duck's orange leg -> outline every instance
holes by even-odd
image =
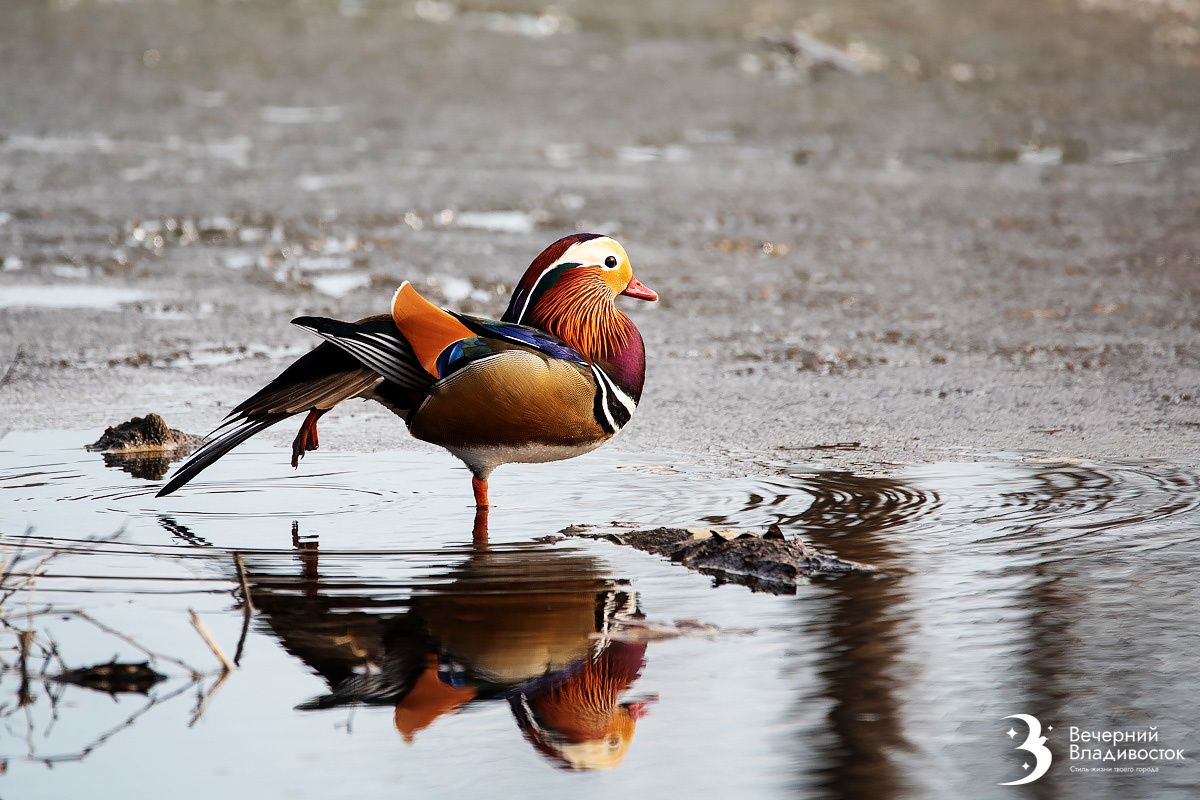
[[[328,410],[312,409],[308,414],[293,442],[291,464],[294,468],[298,467],[299,461],[307,451],[319,449],[319,443],[317,425],[319,418]]]
[[[478,547],[486,546],[488,539],[488,516],[490,508],[488,497],[488,487],[487,480],[472,477],[472,487],[476,504],[476,510],[473,531],[473,543]]]
[[[486,508],[490,506],[488,498],[488,483],[486,479],[482,480],[472,476],[472,487],[477,508]]]

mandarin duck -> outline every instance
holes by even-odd
[[[306,316],[292,322],[326,340],[237,407],[158,493],[159,497],[173,493],[244,440],[291,415],[308,413],[292,446],[292,466],[318,445],[317,421],[341,401],[356,397],[375,400],[403,419],[413,437],[444,447],[469,467],[476,506],[487,514],[489,474],[500,464],[555,461],[581,455],[607,442],[628,423],[643,392],[645,353],[642,337],[630,319],[614,305],[618,294],[654,302],[658,295],[635,278],[626,251],[614,238],[582,232],[557,240],[535,258],[515,288],[506,312],[498,321],[445,310],[424,299],[406,280],[393,296],[391,313],[349,322]]]

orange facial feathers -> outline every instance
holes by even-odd
[[[444,349],[459,340],[473,336],[472,331],[447,312],[431,303],[420,295],[406,280],[395,293],[392,303],[392,317],[397,327],[411,346],[422,366],[431,376],[438,379],[437,360]]]
[[[589,359],[606,358],[619,350],[629,338],[632,322],[612,305],[613,294],[604,281],[606,273],[598,269],[577,268],[564,275],[543,294],[529,314],[529,321],[555,335]]]

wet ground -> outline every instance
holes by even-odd
[[[12,429],[93,428],[155,410],[184,430],[201,432],[313,341],[285,323],[302,312],[355,318],[379,311],[401,279],[456,307],[499,314],[515,279],[544,244],[577,229],[614,233],[627,246],[638,274],[662,295],[659,308],[631,308],[651,351],[646,401],[621,444],[636,453],[667,449],[719,463],[853,440],[862,450],[822,452],[839,464],[956,459],[997,450],[1044,450],[1069,456],[1190,458],[1199,439],[1200,211],[1200,39],[1196,3],[1142,1],[773,3],[559,4],[555,12],[527,3],[345,2],[180,3],[12,0],[0,36],[0,356],[8,379],[0,392],[0,415]],[[322,441],[349,450],[406,445],[393,424],[348,425]],[[795,28],[848,52],[857,71],[811,64],[784,35]]]
[[[262,796],[672,793],[817,797],[988,797],[1022,769],[1000,718],[1018,712],[1095,729],[1155,726],[1172,746],[1195,744],[1197,455],[1200,438],[1200,6],[1190,0],[1077,0],[977,2],[559,4],[272,0],[252,3],[11,0],[0,24],[0,434],[0,535],[7,549],[4,646],[27,642],[25,685],[12,649],[0,684],[5,797],[136,796],[148,782],[206,798],[235,786]],[[291,472],[282,430],[269,432],[179,497],[152,499],[167,464],[83,452],[109,425],[154,411],[184,432],[200,433],[314,342],[285,323],[300,313],[355,318],[379,311],[401,279],[453,307],[497,315],[525,264],[549,241],[581,228],[616,235],[662,303],[628,305],[649,346],[648,389],[633,424],[607,451],[558,467],[509,468],[495,474],[492,550],[471,551],[464,475],[447,456],[411,442],[387,412],[356,403],[322,420],[322,449]],[[819,577],[788,596],[762,596],[605,541],[554,538],[563,527],[612,524],[780,527],[877,574]],[[1199,779],[1191,762],[1147,775],[1063,773],[1061,737],[1048,733],[1060,763],[1029,790],[1037,797],[1192,797]],[[45,681],[62,670],[147,658],[115,630],[156,653],[148,696]],[[191,608],[241,667],[226,678],[187,618]],[[584,776],[566,768],[608,763],[618,769]]]
[[[234,785],[265,797],[381,796],[502,797],[523,793],[803,797],[1003,797],[1021,773],[1003,716],[1031,712],[1045,722],[1056,756],[1065,763],[1067,726],[1137,728],[1156,724],[1164,744],[1195,741],[1199,631],[1189,622],[1200,599],[1194,579],[1200,535],[1200,473],[1171,463],[1066,463],[1010,455],[972,464],[933,464],[882,474],[816,471],[809,464],[760,464],[760,478],[725,479],[676,460],[597,453],[579,460],[571,482],[554,466],[530,467],[534,482],[497,474],[490,549],[470,547],[472,512],[457,491],[465,473],[446,458],[399,452],[327,456],[323,470],[294,474],[268,450],[252,445],[175,497],[154,500],[157,483],[133,477],[75,446],[83,432],[32,432],[0,439],[0,523],[9,566],[4,607],[7,629],[32,631],[22,706],[22,671],[9,668],[0,682],[7,788],[20,797],[127,796],[189,776],[178,796],[205,797]],[[768,526],[878,569],[801,581],[793,595],[755,594],[617,544],[554,535],[581,519],[597,525]],[[1190,797],[1198,779],[1193,761],[1148,774],[1078,776],[1059,768],[1034,787],[1036,797]],[[111,684],[88,688],[46,679],[67,669],[146,660],[165,679],[110,696]],[[193,609],[236,669],[222,680],[217,660],[188,623]]]

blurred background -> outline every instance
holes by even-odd
[[[0,351],[16,391],[0,392],[0,411],[15,428],[97,426],[96,396],[121,417],[156,409],[173,422],[207,431],[227,406],[312,342],[285,323],[300,312],[355,317],[377,312],[401,279],[458,308],[499,314],[514,281],[543,245],[573,230],[608,232],[625,243],[638,273],[664,297],[658,309],[631,308],[651,347],[648,402],[623,440],[629,447],[752,452],[846,440],[869,442],[879,456],[922,458],[963,447],[1140,456],[1190,452],[1198,434],[1200,242],[1197,148],[1200,124],[1200,4],[1194,0],[787,2],[540,3],[512,2],[6,0],[0,35]],[[341,432],[347,445],[373,445],[370,425]]]

